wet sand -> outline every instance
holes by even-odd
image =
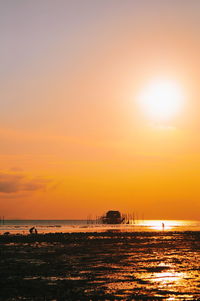
[[[71,233],[28,235],[0,235],[0,300],[200,300],[200,232],[126,232],[108,232],[101,233]]]

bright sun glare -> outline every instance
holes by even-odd
[[[171,80],[163,80],[159,79],[150,82],[144,89],[139,97],[140,106],[141,104],[143,109],[154,121],[166,121],[173,117],[180,112],[183,105],[184,99],[184,94],[182,90],[180,85],[176,82]]]

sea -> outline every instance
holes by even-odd
[[[33,227],[37,229],[38,233],[58,233],[87,232],[94,232],[117,231],[128,231],[132,232],[159,231],[200,231],[200,221],[194,220],[133,220],[129,221],[129,224],[111,225],[103,224],[99,223],[95,220],[36,220],[0,220],[0,234],[5,234],[3,233],[8,232],[11,234],[29,234],[29,229]]]

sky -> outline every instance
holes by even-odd
[[[89,215],[98,216],[110,209],[128,213],[134,212],[139,218],[154,219],[199,219],[200,205],[199,179],[200,175],[200,142],[199,138],[200,124],[199,114],[200,108],[200,89],[199,85],[200,71],[200,2],[196,0],[70,0],[43,0],[37,1],[17,0],[1,0],[0,5],[0,181],[0,216],[10,219],[84,219]],[[171,80],[178,83],[184,95],[184,102],[180,110],[169,119],[152,119],[145,108],[139,104],[139,95],[145,91],[147,84],[156,78]]]

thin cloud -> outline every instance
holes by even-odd
[[[44,190],[46,187],[49,181],[48,179],[40,178],[31,178],[26,175],[27,174],[21,173],[12,173],[0,171],[0,193],[7,193],[5,194],[27,191],[33,191]]]

